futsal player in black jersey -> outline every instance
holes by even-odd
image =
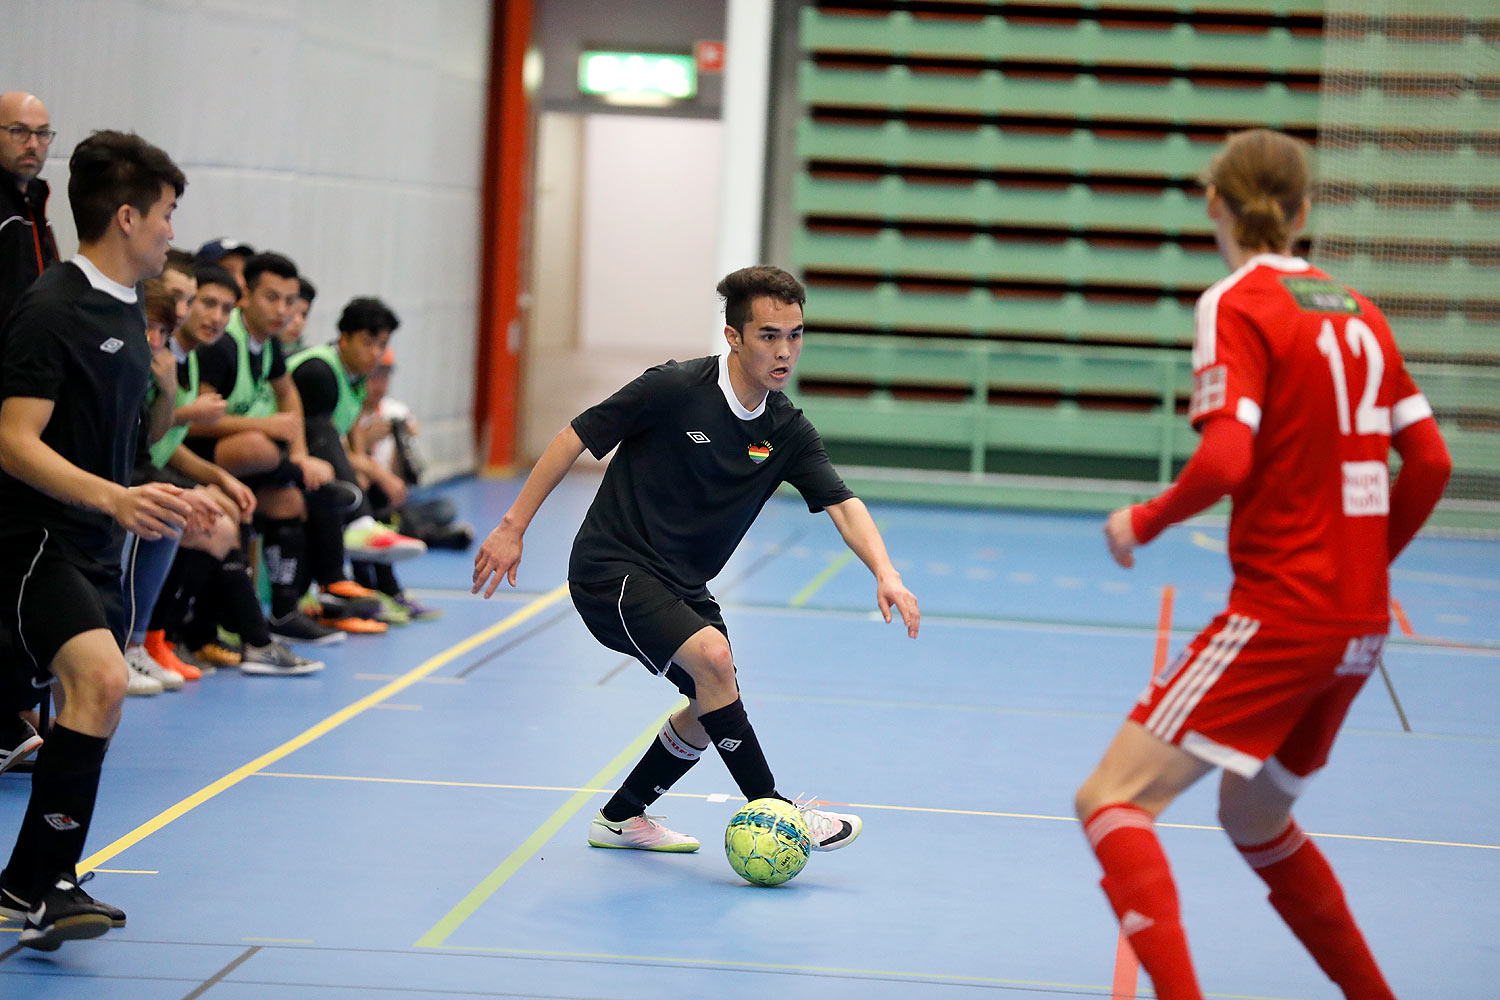
[[[793,276],[777,268],[759,265],[728,274],[716,289],[725,302],[727,354],[658,365],[572,421],[548,445],[511,508],[476,553],[473,591],[490,597],[504,578],[514,587],[525,531],[537,510],[586,448],[599,459],[619,446],[573,544],[568,574],[572,598],[586,626],[603,645],[639,659],[647,668],[671,681],[690,701],[670,717],[649,750],[591,823],[589,841],[593,846],[683,852],[697,851],[700,842],[668,828],[645,810],[688,771],[712,742],[747,800],[777,795],[775,782],[741,699],[727,629],[706,583],[718,574],[780,482],[797,487],[812,513],[826,509],[844,540],[876,577],[876,603],[888,623],[895,607],[913,639],[919,631],[918,601],[901,581],[867,508],[844,484],[828,460],[817,430],[783,393],[801,351],[805,289]],[[860,817],[800,805],[816,850],[834,850],[850,844],[861,832]]]
[[[105,131],[81,141],[71,156],[68,191],[80,244],[78,256],[41,274],[20,299],[0,331],[0,594],[0,693],[13,702],[36,704],[36,690],[50,683],[60,688],[59,709],[36,760],[29,803],[13,851],[0,877],[0,916],[24,919],[20,945],[50,951],[67,939],[94,937],[124,923],[124,912],[91,898],[78,884],[76,869],[87,836],[108,741],[119,724],[128,675],[121,652],[132,613],[122,593],[120,555],[125,530],[150,541],[177,532],[200,511],[196,501],[175,486],[158,482],[130,488],[138,420],[149,380],[150,355],[137,285],[162,271],[172,233],[171,216],[186,179],[167,154],[133,134]]]

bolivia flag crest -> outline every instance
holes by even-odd
[[[752,462],[758,465],[768,458],[773,448],[767,440],[762,442],[749,445],[748,450],[748,456]]]

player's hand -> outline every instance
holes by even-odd
[[[908,636],[913,639],[917,637],[920,621],[920,613],[917,598],[901,582],[899,575],[890,578],[877,581],[877,604],[887,624],[893,620],[892,609],[893,604],[907,628]]]
[[[315,491],[333,480],[335,476],[333,466],[325,460],[308,455],[293,460],[302,471],[305,489],[309,492]],[[287,413],[287,416],[295,416]]]
[[[192,514],[184,531],[206,534],[217,520],[226,516],[213,487],[201,486],[181,493],[181,498],[191,506]]]
[[[1119,565],[1125,568],[1132,568],[1134,564],[1133,550],[1139,544],[1134,533],[1131,517],[1131,508],[1127,506],[1113,511],[1108,517],[1103,528],[1106,541],[1110,554]]]
[[[502,522],[489,535],[481,545],[475,557],[472,593],[477,593],[489,583],[483,595],[487,600],[494,593],[503,579],[507,579],[512,587],[516,587],[517,571],[523,550],[522,535]]]
[[[227,404],[226,400],[216,391],[208,391],[176,409],[175,414],[176,423],[182,424],[194,422],[208,424],[214,423],[224,416]]]
[[[152,375],[160,392],[165,395],[174,395],[177,388],[177,362],[171,351],[163,347],[153,351],[150,364]]]
[[[170,484],[153,482],[126,489],[118,498],[110,512],[113,519],[125,529],[143,540],[151,541],[177,536],[194,514],[194,507],[183,495],[186,491]]]
[[[392,436],[392,426],[390,421],[376,418],[369,421],[365,424],[366,443],[371,446],[383,439]]]
[[[254,492],[237,478],[225,470],[220,469],[221,474],[214,485],[236,509],[230,515],[242,523],[249,523],[257,504]]]

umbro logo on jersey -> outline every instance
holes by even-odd
[[[719,748],[726,752],[733,752],[741,745],[742,741],[736,739],[726,738],[718,742]]]
[[[693,430],[685,432],[689,438],[696,443],[701,444],[711,443],[709,437],[700,431]]]
[[[1127,911],[1120,919],[1121,930],[1127,938],[1154,925],[1153,919],[1132,909]]]
[[[112,337],[100,344],[100,350],[109,354],[114,354],[124,346],[124,341],[117,338]]]

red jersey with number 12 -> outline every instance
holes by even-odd
[[[1392,435],[1432,413],[1408,373],[1385,319],[1372,302],[1298,258],[1262,253],[1207,290],[1197,302],[1193,363],[1195,380],[1190,415],[1195,427],[1218,415],[1238,419],[1256,432],[1252,471],[1234,497],[1229,534],[1229,554],[1235,577],[1228,611],[1320,632],[1367,633],[1388,629],[1387,518],[1389,507],[1388,451]]]

